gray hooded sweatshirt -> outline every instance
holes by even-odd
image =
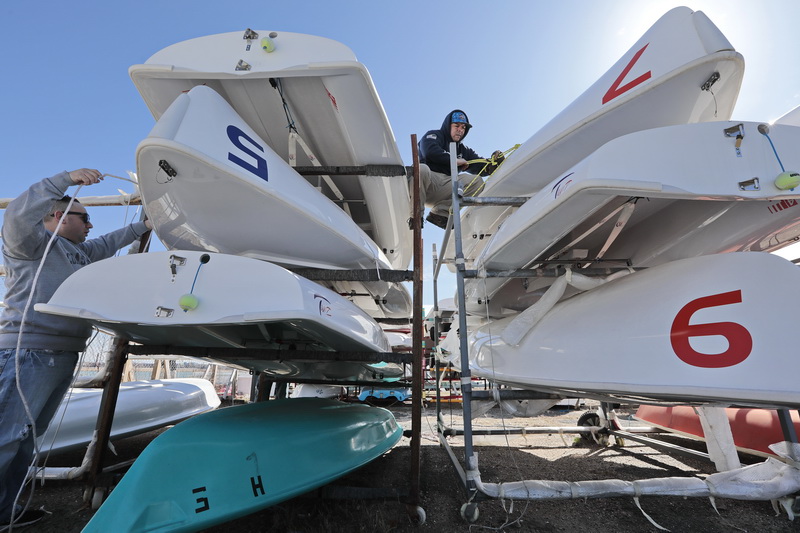
[[[24,193],[8,204],[2,229],[4,263],[6,268],[4,308],[0,316],[0,349],[16,348],[23,311],[29,296],[34,277],[52,233],[45,229],[43,220],[57,200],[61,199],[73,183],[67,172],[63,172],[33,185]],[[65,279],[80,268],[90,263],[113,256],[118,249],[132,243],[147,230],[145,222],[139,222],[91,240],[76,244],[61,236],[57,237],[46,257],[23,328],[22,348],[46,350],[82,351],[92,327],[82,320],[36,312],[33,307],[37,303],[46,303]],[[86,287],[87,292],[93,287]]]

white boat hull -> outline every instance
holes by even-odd
[[[382,329],[368,314],[341,296],[273,264],[245,257],[190,251],[177,251],[127,255],[97,262],[80,269],[62,284],[47,304],[36,304],[37,311],[83,319],[103,330],[141,344],[209,348],[207,359],[224,362],[282,378],[313,379],[387,379],[403,376],[400,366],[325,359],[316,361],[291,361],[306,351],[388,352],[390,348]],[[229,351],[215,355],[213,348],[243,348],[287,351],[283,360],[238,357]],[[190,293],[196,300],[186,311],[181,306],[182,298]]]
[[[220,94],[281,159],[293,165],[308,166],[319,164],[330,166],[403,165],[391,128],[368,71],[345,45],[325,38],[280,31],[273,39],[275,49],[268,53],[260,47],[260,40],[271,32],[258,30],[259,37],[252,40],[243,39],[240,31],[182,41],[157,52],[143,64],[129,67],[131,78],[156,119],[160,118],[178,96],[198,85],[208,86]],[[332,175],[330,179],[338,192],[315,176],[307,179],[315,185],[320,184],[323,192],[348,212],[353,219],[381,248],[394,268],[406,268],[412,255],[411,234],[407,225],[410,209],[407,180],[404,175],[388,177]],[[314,157],[309,157],[301,147],[289,148],[292,127],[307,144]]]
[[[203,379],[186,378],[127,382],[121,384],[110,435],[112,439],[119,439],[147,432],[162,427],[175,424],[192,416],[215,409],[220,405],[220,401],[211,383]],[[36,441],[43,454],[65,452],[87,446],[92,439],[96,426],[103,390],[99,388],[72,388],[64,398],[46,432]]]
[[[514,323],[512,318],[495,321],[469,333],[470,366],[474,375],[515,386],[584,397],[630,399],[642,404],[649,401],[704,402],[748,406],[800,406],[800,393],[796,381],[797,358],[791,338],[800,300],[800,272],[792,263],[771,254],[753,252],[712,255],[677,261],[632,274],[558,303],[513,345],[503,341],[504,332]]]
[[[288,266],[331,268],[362,268],[377,265],[388,268],[390,264],[370,238],[339,208],[307,182],[271,150],[219,95],[207,87],[200,86],[180,95],[137,149],[137,167],[140,189],[145,207],[159,237],[168,249],[199,250],[248,256]],[[174,176],[170,176],[163,168],[165,163],[174,170]]]
[[[670,11],[658,20],[609,71],[565,109],[512,153],[488,181],[482,196],[532,196],[607,142],[622,135],[658,127],[689,123],[728,120],[736,101],[744,72],[744,59],[703,13],[680,7]],[[470,269],[486,243],[515,208],[480,206],[463,210],[461,219],[465,258]],[[720,76],[706,91],[702,88],[716,74]],[[452,244],[447,253],[453,256]]]
[[[781,172],[781,163],[788,169],[800,169],[800,127],[772,125],[768,137],[758,132],[758,122],[713,122],[658,128],[631,134],[612,140],[548,186],[508,217],[477,259],[476,266],[487,270],[509,270],[535,267],[553,260],[574,259],[584,267],[602,267],[608,263],[636,268],[649,267],[684,258],[716,253],[746,251],[773,251],[794,242],[800,234],[800,191],[780,190],[773,181]],[[495,278],[466,280],[467,312],[498,317],[526,309],[553,280]],[[726,137],[723,131],[741,125],[744,137],[738,150],[736,137]],[[775,158],[773,144],[781,159]],[[759,184],[749,185],[755,177]]]
[[[361,228],[337,206],[305,180],[271,150],[219,95],[209,88],[200,86],[177,98],[137,150],[139,185],[145,207],[159,238],[168,249],[209,251],[255,258],[291,267],[342,269],[392,268],[386,256]],[[402,285],[379,282],[330,283],[332,289],[340,293],[355,293],[354,302],[376,317],[405,318],[410,316],[411,297]]]

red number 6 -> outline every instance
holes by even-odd
[[[682,361],[693,366],[708,368],[719,368],[733,366],[742,362],[749,356],[752,350],[752,337],[746,328],[738,323],[724,322],[690,325],[689,322],[693,314],[700,309],[738,303],[742,302],[741,290],[737,290],[696,299],[690,302],[679,311],[673,322],[670,333],[670,338],[673,350]],[[698,352],[691,347],[689,338],[699,336],[722,336],[727,339],[729,346],[725,352],[718,354],[706,354]]]

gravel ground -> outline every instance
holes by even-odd
[[[411,531],[443,533],[487,530],[593,532],[603,529],[624,533],[657,531],[630,497],[532,502],[487,499],[477,502],[478,520],[470,525],[459,512],[467,497],[446,450],[437,441],[433,407],[426,408],[423,420],[421,463],[421,505],[427,517],[423,525],[414,524],[401,496],[378,499],[337,499],[330,487],[208,530],[212,532],[398,532]],[[667,455],[650,447],[631,442],[602,445],[582,441],[575,445],[575,435],[552,433],[507,437],[475,437],[482,481],[495,482],[534,479],[574,481],[612,479],[630,480],[670,476],[701,476],[715,472],[711,462],[683,455]],[[674,532],[728,532],[733,531],[778,532],[800,531],[800,519],[792,523],[785,514],[777,515],[769,502],[716,499],[717,514],[707,498],[645,497],[640,500],[642,508],[657,524]],[[43,506],[54,514],[26,531],[69,533],[80,531],[94,513],[83,503],[80,483],[50,481],[35,490],[33,506]],[[393,450],[336,483],[336,487],[388,489],[403,495],[409,489],[410,440],[404,437]],[[530,426],[560,427],[576,425],[581,411],[555,410],[531,419],[506,419],[495,409],[475,422],[475,427]],[[115,443],[121,459],[135,456],[159,431]],[[390,408],[404,428],[410,428],[410,406],[396,405]],[[73,454],[50,458],[50,465],[76,465],[80,457]],[[457,411],[444,407],[443,416],[448,426],[461,427]],[[449,440],[459,458],[463,455],[463,439],[452,436]],[[669,436],[664,439],[674,443],[694,445],[692,441]]]

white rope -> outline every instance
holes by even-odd
[[[561,439],[564,446],[567,447],[569,446],[564,436],[564,432],[563,428],[559,427],[558,430],[558,434]]]
[[[138,186],[138,182],[132,179],[114,175],[110,174],[103,174],[100,178],[106,177],[110,177],[118,179],[132,183]],[[76,192],[77,194],[77,189]]]
[[[797,498],[791,497],[783,497],[776,500],[771,500],[773,508],[776,512],[776,516],[780,515],[780,511],[778,505],[785,510],[790,521],[794,521],[795,515],[793,509],[796,499]]]
[[[38,434],[35,421],[28,402],[21,387],[20,374],[20,353],[24,327],[36,287],[46,259],[59,232],[61,225],[60,220],[48,241],[32,281],[30,291],[21,318],[15,354],[15,384],[27,417],[30,422],[34,451],[29,469],[35,468],[41,454],[41,450],[37,442]],[[15,497],[11,512],[9,532],[12,530],[18,502],[27,483],[23,482]],[[77,193],[83,188],[84,184],[79,184],[73,196],[66,207],[65,212],[69,211],[76,200]],[[34,490],[32,489],[27,500],[20,514],[24,514],[32,501]],[[134,180],[110,174],[103,174],[101,178],[106,176],[137,184]]]
[[[37,284],[47,256],[57,236],[62,222],[59,221],[51,237],[48,241],[31,284],[31,289],[22,314],[20,324],[15,354],[15,384],[31,428],[34,451],[31,464],[31,468],[37,464],[40,453],[39,445],[36,441],[38,436],[35,421],[28,402],[21,387],[20,370],[20,353],[24,326]],[[12,506],[10,522],[13,528],[16,506],[27,483],[23,482],[16,495]],[[26,512],[33,496],[33,489],[21,513]],[[73,195],[64,212],[69,211],[75,200]],[[76,193],[84,186],[79,185]]]
[[[501,395],[500,388],[496,383],[495,349],[490,344],[489,351],[493,382],[492,393],[493,399],[500,408],[500,420],[504,438],[506,451],[510,452],[512,448],[506,424],[506,415],[505,408],[508,403],[501,400]],[[486,293],[486,271],[485,267],[479,267],[479,271],[483,274],[481,276],[484,297],[483,304],[484,317],[488,322],[485,327],[490,337],[492,337],[492,322],[488,320],[490,316],[489,303]],[[528,510],[530,504],[530,500],[526,499],[525,504],[519,516],[515,520],[510,521],[510,511],[506,511],[506,521],[498,528],[490,528],[482,527],[482,529],[489,529],[501,531],[507,526],[520,523]],[[522,470],[516,459],[515,454],[511,453],[509,455],[516,471],[521,478],[522,476]],[[499,487],[504,499],[505,495],[505,485],[500,482]],[[524,428],[522,435],[527,443],[527,433]],[[482,485],[480,476],[475,480],[477,484]],[[530,494],[527,484],[523,482],[526,491]],[[475,462],[477,465],[477,454],[475,454]],[[503,507],[505,511],[505,504],[503,499]],[[466,331],[461,334],[467,335]],[[464,309],[459,312],[466,312]],[[513,498],[512,500],[512,510],[513,508]],[[463,257],[460,261],[464,262]]]
[[[670,531],[670,530],[661,526],[657,523],[645,512],[641,506],[639,499],[641,495],[638,483],[635,480],[632,484],[634,489],[635,494],[634,499],[635,504],[649,522],[655,527],[660,530],[665,531]]]

